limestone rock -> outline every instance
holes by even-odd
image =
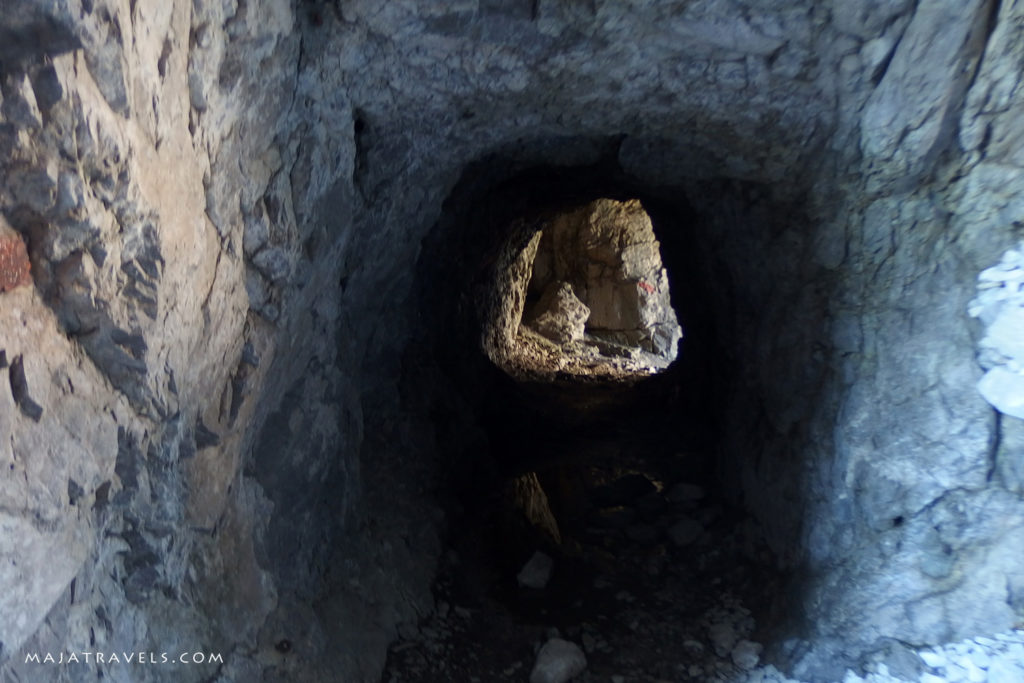
[[[590,312],[586,327],[593,332],[614,338],[621,337],[630,345],[644,346],[650,351],[674,358],[675,348],[681,333],[669,296],[667,273],[662,265],[659,247],[650,218],[637,200],[623,202],[602,198],[556,218],[545,229],[537,248],[534,271],[529,285],[531,292],[546,292],[558,282],[569,281]],[[538,311],[545,305],[543,297]]]
[[[551,638],[539,651],[536,662],[530,674],[530,683],[565,683],[585,670],[587,665],[586,658],[582,650],[574,643],[558,638]]]
[[[545,588],[550,579],[553,566],[553,561],[551,557],[539,551],[533,554],[517,575],[517,581],[520,586],[539,590]]]
[[[520,476],[513,480],[506,490],[510,510],[514,510],[522,516],[521,520],[556,544],[561,544],[561,537],[558,524],[551,510],[547,496],[538,479],[536,473],[531,472]]]
[[[983,397],[999,411],[1015,418],[1024,419],[1024,372],[1014,372],[1002,367],[995,367],[988,371],[978,384],[978,388]]]
[[[693,359],[675,389],[704,398],[717,423],[720,483],[745,501],[781,560],[816,580],[794,610],[811,631],[792,657],[807,677],[830,681],[883,640],[927,644],[1008,629],[1024,602],[1019,406],[1021,226],[1023,219],[1024,6],[1019,2],[750,0],[499,3],[0,0],[0,213],[18,235],[0,237],[0,488],[0,679],[76,678],[80,671],[23,668],[25,651],[79,651],[92,638],[105,651],[157,650],[174,637],[273,659],[239,665],[239,680],[272,666],[288,679],[313,681],[325,669],[345,680],[378,680],[393,625],[426,613],[437,548],[429,482],[449,473],[438,453],[480,452],[479,417],[503,399],[466,347],[477,282],[491,266],[493,226],[483,198],[524,169],[554,168],[551,191],[524,198],[523,221],[543,195],[584,203],[565,226],[522,224],[521,256],[538,229],[551,244],[520,263],[501,314],[504,335],[521,320],[531,262],[540,295],[551,282],[569,282],[594,331],[668,355],[678,342],[678,322],[669,316],[667,274],[655,265],[652,238],[633,239],[589,221],[593,217],[633,220],[625,201],[584,208],[595,197],[641,195],[666,223],[661,243],[694,334]],[[318,594],[327,579],[343,587],[326,602],[324,624],[290,597]],[[1021,668],[992,654],[990,681],[1021,681]],[[556,258],[558,234],[583,246],[584,259]],[[565,318],[557,336],[578,339],[580,325]],[[286,657],[274,649],[283,634],[298,646]],[[971,676],[955,652],[944,657]]]
[[[553,282],[547,289],[537,305],[534,318],[530,324],[541,334],[556,343],[563,344],[580,340],[584,337],[585,326],[590,314],[590,309],[577,298],[571,285],[566,282]]]
[[[718,621],[709,626],[708,633],[717,654],[723,657],[728,656],[733,650],[737,643],[738,638],[734,627],[732,623],[725,621]]]
[[[996,469],[1005,487],[1019,495],[1024,493],[1024,420],[1003,416],[1000,421],[999,445],[996,454]]]
[[[734,664],[741,669],[746,670],[751,670],[757,666],[761,652],[763,648],[761,644],[746,640],[740,640],[733,649],[730,656]]]
[[[985,326],[985,335],[980,342],[981,360],[988,370],[977,386],[983,397],[999,411],[1017,418],[1024,418],[1024,329],[1024,243],[1014,249],[1007,250],[999,263],[978,274],[977,295],[969,305],[969,314],[980,319]]]

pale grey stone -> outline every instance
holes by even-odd
[[[586,657],[583,652],[575,643],[557,638],[552,638],[540,649],[529,679],[531,683],[564,683],[584,671],[587,665]]]
[[[1012,417],[1024,419],[1024,372],[1014,372],[1003,367],[996,367],[989,370],[978,383],[978,389],[984,398],[998,410]]]
[[[292,265],[289,256],[283,249],[276,247],[266,247],[257,253],[252,259],[253,264],[269,281],[279,284],[289,276]]]
[[[982,46],[987,13],[985,3],[949,4],[922,4],[915,13],[881,83],[872,95],[864,112],[861,139],[862,148],[867,156],[889,159],[887,170],[883,172],[886,181],[895,180],[895,173],[913,177],[925,172],[947,141],[941,137],[948,134],[947,116],[951,114],[951,103],[962,97]]]
[[[944,655],[938,652],[930,651],[921,651],[920,656],[926,665],[932,668],[942,668],[948,663]]]
[[[575,296],[572,285],[566,282],[553,282],[548,287],[537,305],[534,318],[529,324],[541,334],[554,342],[562,344],[583,339],[586,323],[591,313],[589,308]]]
[[[544,589],[547,585],[550,579],[554,563],[551,557],[537,550],[530,558],[517,574],[517,581],[520,586],[535,589]]]
[[[754,669],[758,664],[763,647],[760,643],[756,643],[748,640],[740,640],[733,649],[730,656],[734,664],[741,669],[746,670]]]
[[[709,625],[708,633],[717,654],[721,657],[729,656],[733,649],[737,645],[738,638],[733,624],[725,621],[720,621]]]
[[[1014,662],[1003,659],[998,659],[993,662],[987,671],[987,680],[991,683],[1013,683],[1020,680],[1024,673],[1024,667],[1020,667],[1020,662]]]

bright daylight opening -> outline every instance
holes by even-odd
[[[492,361],[514,376],[571,376],[613,380],[657,374],[675,361],[682,332],[672,305],[668,275],[663,263],[651,220],[638,200],[597,199],[584,205],[548,215],[529,226],[530,234],[513,234],[506,253],[504,272],[498,272],[500,302],[493,313],[485,344]]]

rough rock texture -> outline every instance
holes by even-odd
[[[585,320],[588,331],[630,346],[643,346],[649,351],[673,359],[681,333],[670,299],[667,272],[663,267],[659,248],[650,219],[638,201],[620,202],[603,198],[571,212],[559,214],[544,227],[534,261],[528,290],[541,296],[534,311],[545,311],[545,296],[554,282],[569,282],[588,309],[589,318]]]
[[[448,270],[445,281],[417,282],[416,261],[435,222],[434,243],[461,244],[439,219],[449,192],[472,161],[501,157],[505,174],[540,163],[565,167],[609,163],[634,186],[689,202],[719,355],[713,401],[722,416],[721,478],[760,520],[784,564],[804,579],[792,605],[792,636],[768,654],[802,676],[832,681],[836,667],[897,640],[922,646],[1007,629],[1024,611],[1024,509],[1016,381],[1000,375],[995,410],[976,388],[990,362],[986,333],[967,313],[977,278],[1020,241],[1024,215],[1024,4],[1016,0],[591,2],[242,1],[0,0],[0,211],[28,246],[33,284],[0,292],[0,459],[1,675],[19,680],[54,680],[62,669],[24,663],[25,652],[86,650],[221,651],[224,663],[191,667],[72,665],[70,677],[116,680],[375,680],[396,627],[427,612],[441,516],[430,501],[442,446],[457,451],[476,437],[436,429],[434,407],[448,376],[416,356],[419,289],[457,290],[487,255]],[[456,398],[443,410],[472,412]]]
[[[586,667],[586,658],[579,646],[574,643],[558,638],[552,638],[538,652],[537,660],[530,674],[529,683],[565,683],[583,671]]]
[[[997,265],[987,269],[978,276],[978,297],[971,303],[970,314],[980,319],[985,326],[985,334],[980,343],[981,354],[980,361],[987,371],[979,383],[979,390],[988,402],[1003,414],[1024,420],[1024,243],[1017,248],[1007,251]]]
[[[581,340],[584,335],[586,323],[591,314],[590,309],[576,297],[572,285],[563,281],[555,281],[548,285],[535,307],[531,325],[546,338],[561,344]]]

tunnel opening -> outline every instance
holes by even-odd
[[[442,494],[447,506],[448,534],[434,589],[438,611],[392,646],[384,680],[496,679],[513,674],[516,662],[531,661],[539,644],[556,632],[583,646],[591,675],[619,675],[625,660],[650,677],[733,675],[761,662],[762,647],[777,645],[798,601],[789,567],[748,506],[735,463],[723,456],[723,433],[735,426],[723,412],[736,389],[732,318],[735,293],[729,274],[699,241],[713,225],[679,187],[651,188],[606,159],[587,166],[536,166],[495,156],[468,168],[450,195],[420,258],[423,328],[429,331],[423,342],[456,397],[449,405],[433,407],[441,444]],[[648,215],[660,246],[666,290],[673,292],[672,307],[685,334],[677,358],[655,372],[598,376],[558,368],[524,372],[494,354],[497,310],[509,319],[509,282],[521,285],[521,310],[528,307],[529,270],[510,268],[555,216],[591,210],[595,200],[634,203]],[[787,541],[800,535],[799,520],[782,530]],[[748,191],[743,185],[721,180],[720,191]]]
[[[495,273],[495,293],[488,297],[491,309],[485,312],[484,349],[493,362],[514,377],[573,377],[613,381],[626,381],[664,371],[675,359],[682,332],[672,305],[668,277],[650,218],[639,201],[598,198],[580,205],[543,209],[515,220]]]

